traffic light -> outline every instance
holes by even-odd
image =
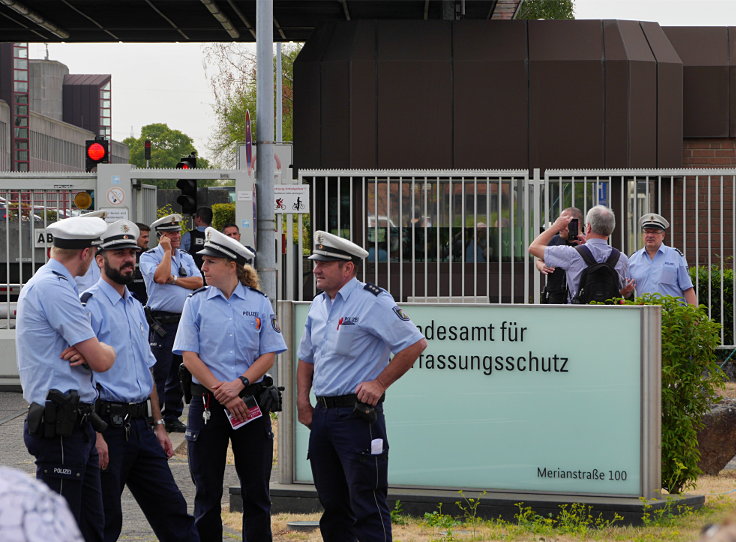
[[[188,157],[182,157],[176,166],[177,169],[195,169],[197,160],[195,154],[191,153]]]
[[[109,144],[108,140],[98,137],[94,140],[87,140],[85,143],[85,168],[86,172],[90,172],[100,163],[109,163]]]
[[[177,187],[181,191],[181,195],[177,198],[177,202],[182,206],[182,213],[191,215],[195,213],[197,208],[197,180],[193,179],[181,179],[177,181]],[[176,166],[177,169],[192,169],[196,168],[196,157],[193,152],[187,157],[183,157]]]

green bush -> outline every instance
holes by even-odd
[[[216,228],[219,231],[223,231],[222,230],[226,224],[231,224],[235,223],[235,203],[220,203],[212,205],[213,218],[212,227]]]
[[[733,328],[734,320],[733,293],[733,269],[729,268],[724,269],[722,274],[719,266],[710,266],[710,296],[708,296],[709,274],[709,266],[700,266],[696,268],[690,268],[689,272],[693,283],[696,287],[700,303],[710,308],[712,318],[723,325],[723,344],[734,344]],[[723,280],[723,301],[724,321],[721,321],[721,280]]]
[[[678,493],[694,485],[701,471],[698,466],[700,455],[697,436],[698,430],[703,427],[703,417],[719,399],[716,391],[723,383],[725,376],[716,362],[716,349],[720,344],[720,325],[709,318],[704,308],[683,304],[678,298],[656,294],[646,294],[631,301],[619,301],[623,304],[662,305],[661,359],[662,363],[662,452],[661,460],[662,487],[672,493]]]

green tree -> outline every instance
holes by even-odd
[[[215,99],[214,109],[216,125],[210,143],[209,148],[218,162],[229,165],[234,164],[237,146],[245,141],[245,112],[250,111],[253,141],[256,138],[256,59],[251,47],[235,43],[218,43],[205,47],[206,69]],[[301,48],[302,44],[288,43],[282,49],[282,132],[284,141],[292,141],[293,83],[293,63]]]
[[[569,20],[574,19],[574,4],[573,0],[523,0],[516,18],[522,20],[534,20],[538,19],[553,20]]]
[[[144,143],[147,138],[152,141],[150,167],[155,168],[175,168],[182,157],[187,156],[192,152],[196,152],[192,138],[178,130],[172,129],[163,123],[155,123],[144,126],[141,130],[141,135],[137,138],[129,137],[122,142],[130,148],[130,158],[129,162],[139,168],[146,168],[146,162],[144,156]],[[176,188],[176,180],[165,180],[157,182],[158,188]],[[197,169],[211,168],[209,163],[205,158],[197,157]],[[209,186],[216,183],[212,181],[201,181],[200,186]]]

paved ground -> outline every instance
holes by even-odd
[[[23,442],[22,433],[27,405],[20,393],[10,392],[0,392],[0,464],[11,466],[35,475],[34,459],[27,451]],[[157,541],[143,514],[131,494],[126,490],[123,495],[124,522],[120,542],[153,542]],[[194,487],[189,474],[186,457],[177,454],[169,462],[170,467],[180,489],[189,504],[190,514],[193,507]],[[229,510],[227,487],[239,485],[233,465],[228,465],[226,468],[222,510]],[[176,433],[171,436],[175,448],[185,447],[183,433]],[[239,534],[231,531],[225,534],[225,540],[240,540]]]

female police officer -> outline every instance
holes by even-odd
[[[272,365],[276,354],[287,350],[268,297],[256,290],[259,280],[254,269],[244,263],[254,254],[237,241],[210,227],[206,229],[204,249],[198,252],[203,258],[203,270],[208,286],[195,291],[186,301],[174,345],[174,354],[181,354],[194,380],[186,434],[190,469],[196,488],[194,515],[202,542],[222,541],[221,502],[228,439],[232,442],[236,470],[241,483],[243,499],[243,541],[258,542],[271,540],[269,482],[273,452],[273,438],[268,411],[235,430],[227,416],[226,408],[238,421],[248,418],[246,402],[253,406],[252,397],[258,398],[264,387],[259,381]]]

